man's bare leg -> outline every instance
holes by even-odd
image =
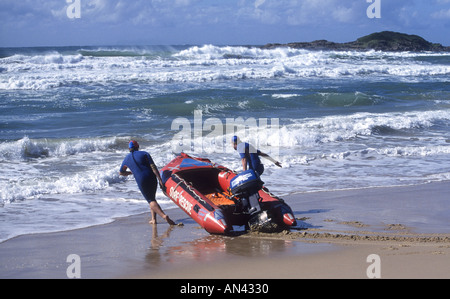
[[[175,225],[175,222],[172,221],[169,216],[164,213],[159,205],[156,201],[151,201],[150,204],[151,213],[152,219],[148,222],[151,224],[157,224],[156,215],[157,214],[162,218],[166,220],[168,224],[173,225]]]

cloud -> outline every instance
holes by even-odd
[[[442,9],[432,14],[431,16],[436,19],[449,19],[450,21],[450,9]]]
[[[162,19],[167,18],[176,18],[183,21],[183,12],[195,7],[195,3],[199,3],[199,0],[80,0],[82,18],[85,22],[94,23],[115,23],[122,22],[126,23],[141,16],[143,20],[145,17]],[[0,15],[6,17],[1,19],[3,21],[7,20],[11,22],[20,19],[28,19],[30,24],[50,19],[64,20],[67,18],[66,11],[69,4],[64,0],[0,0]]]
[[[313,25],[335,23],[347,23],[355,20],[355,16],[365,13],[365,9],[362,8],[361,1],[320,0],[261,0],[247,1],[241,0],[238,5],[239,9],[236,17],[245,20],[251,20],[265,24],[294,26]]]
[[[337,7],[332,14],[332,17],[337,21],[343,23],[347,23],[353,21],[355,18],[355,12],[353,8],[351,7]]]
[[[255,0],[254,7],[257,9],[263,4],[265,3],[265,0]]]
[[[32,39],[41,39],[37,35],[41,34],[58,42],[70,32],[70,36],[74,38],[78,35],[80,44],[85,35],[90,41],[110,37],[116,40],[132,39],[138,41],[143,40],[153,42],[154,36],[159,36],[158,43],[168,39],[173,43],[179,39],[181,43],[204,40],[222,40],[225,34],[232,39],[258,38],[270,42],[279,38],[290,39],[290,36],[305,38],[350,39],[354,37],[355,32],[382,30],[410,32],[416,30],[433,30],[433,34],[438,34],[437,28],[448,26],[450,15],[449,0],[382,0],[382,18],[378,20],[367,19],[366,13],[369,3],[365,0],[230,0],[223,1],[211,0],[81,0],[81,20],[72,20],[67,17],[66,10],[69,4],[64,0],[0,0],[0,18],[2,22],[0,29],[0,41],[19,41],[19,32],[24,43],[27,35]]]
[[[52,16],[52,10],[57,10],[58,5],[57,1],[53,0],[45,1],[37,1],[25,0],[21,1],[7,0],[2,0],[0,6],[0,15],[2,18],[3,25],[7,22],[20,22],[28,20],[45,20]],[[65,5],[64,2],[61,6],[61,2],[58,3],[60,7]]]
[[[150,26],[165,27],[206,26],[212,24],[217,24],[238,26],[238,24],[300,26],[314,25],[329,26],[344,24],[358,24],[366,20],[366,10],[369,4],[364,0],[343,1],[339,0],[229,0],[225,1],[207,0],[81,0],[81,13],[83,23],[92,25],[107,24],[118,26],[130,25],[135,26]],[[68,5],[65,0],[1,0],[0,9],[0,16],[6,15],[5,11],[10,15],[7,20],[12,23],[19,21],[31,24],[41,23],[45,20],[49,22],[57,20],[62,21],[67,21],[66,9]],[[383,17],[395,14],[406,23],[412,23],[415,18],[409,18],[408,13],[415,3],[408,0],[400,0],[392,1],[382,0],[382,9]],[[447,18],[448,10],[441,10],[433,14],[433,18]],[[435,6],[447,4],[450,0],[435,0]]]
[[[362,12],[366,13],[360,1],[359,3],[354,1],[350,2],[346,2],[337,0],[323,0],[319,1],[315,0],[299,0],[291,2],[291,8],[287,12],[286,19],[290,25],[311,25],[337,23],[348,23],[353,21],[357,18],[362,16]]]

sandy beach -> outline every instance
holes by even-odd
[[[447,195],[450,188],[450,181],[405,187],[375,188],[295,194],[283,197],[293,209],[299,223],[297,229],[273,234],[251,233],[235,236],[218,236],[209,234],[177,208],[167,211],[171,218],[184,224],[171,227],[162,221],[156,226],[148,224],[149,214],[144,203],[143,214],[119,219],[111,223],[77,230],[43,234],[24,235],[0,243],[0,278],[68,278],[67,272],[72,263],[67,261],[69,255],[74,254],[80,257],[78,273],[81,278],[130,278],[199,279],[291,279],[314,278],[423,278],[450,278],[450,229],[448,225],[449,208]]]

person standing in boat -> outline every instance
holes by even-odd
[[[241,142],[238,136],[232,136],[232,142],[233,148],[238,151],[241,159],[243,170],[252,169],[261,176],[264,171],[264,166],[261,162],[259,157],[261,156],[271,161],[279,167],[282,167],[280,162],[277,161],[271,157],[267,154],[255,149],[253,146],[245,142]]]
[[[157,188],[158,180],[162,190],[166,190],[163,186],[159,172],[149,153],[144,151],[139,151],[139,145],[136,141],[132,140],[129,143],[129,149],[130,153],[124,159],[118,173],[123,176],[133,175],[142,194],[149,204],[150,206],[152,218],[149,222],[151,224],[156,224],[156,214],[157,214],[164,219],[171,225],[176,225],[163,211],[157,202],[155,197]],[[131,171],[127,171],[128,168]]]

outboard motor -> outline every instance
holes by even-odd
[[[263,187],[263,183],[257,173],[250,169],[241,173],[233,178],[230,182],[230,190],[233,195],[241,199],[243,205],[244,211],[248,212],[249,214],[253,214],[261,210],[259,203],[259,196],[258,191]]]
[[[249,223],[248,222],[250,229],[254,226],[263,226],[267,222],[271,220],[268,215],[266,211],[262,211],[259,201],[260,197],[258,191],[262,188],[264,183],[261,180],[258,174],[252,170],[247,170],[234,177],[230,182],[230,190],[233,195],[241,199],[242,204],[244,212],[250,214]]]

